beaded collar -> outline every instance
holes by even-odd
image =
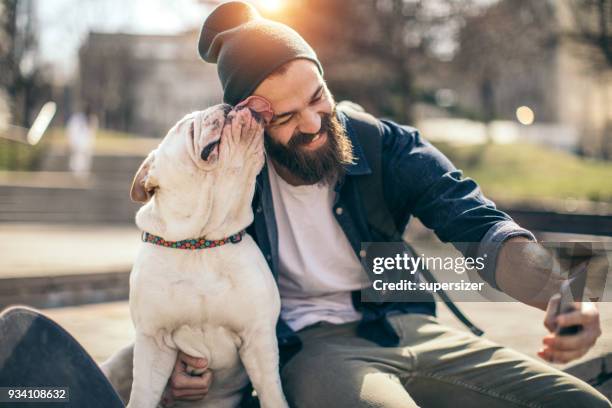
[[[142,237],[142,241],[145,242],[161,246],[172,248],[194,250],[212,248],[224,245],[228,243],[236,244],[241,241],[246,232],[245,230],[240,231],[240,232],[225,238],[217,240],[208,240],[203,238],[182,240],[180,241],[167,241],[160,237],[143,231]]]

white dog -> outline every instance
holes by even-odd
[[[248,108],[233,110],[227,105],[217,105],[206,110],[188,115],[172,128],[156,150],[149,154],[135,176],[131,192],[132,199],[146,203],[136,214],[136,223],[143,232],[143,238],[130,278],[130,310],[136,333],[132,390],[128,407],[151,408],[157,406],[173,369],[179,349],[190,356],[207,358],[215,380],[204,400],[184,406],[231,407],[238,405],[242,391],[250,379],[263,407],[287,407],[280,381],[275,327],[280,308],[279,294],[267,264],[255,242],[244,230],[253,220],[251,205],[255,187],[255,179],[264,164],[263,125]]]

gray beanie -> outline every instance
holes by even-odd
[[[209,63],[216,63],[219,77],[224,91],[223,102],[235,105],[250,95],[264,79],[278,68],[290,61],[301,58],[314,61],[322,75],[323,71],[315,52],[298,33],[286,25],[263,18],[252,5],[241,1],[233,1],[217,6],[204,22],[199,38],[198,49],[200,56]]]

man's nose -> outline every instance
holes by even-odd
[[[310,134],[319,133],[321,126],[321,116],[316,111],[312,110],[308,110],[302,114],[300,118],[301,119],[298,128],[300,132]]]

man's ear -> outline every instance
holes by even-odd
[[[158,185],[154,178],[148,175],[155,158],[155,149],[147,157],[140,166],[134,177],[131,188],[130,195],[133,202],[145,203],[149,201],[153,195]]]

